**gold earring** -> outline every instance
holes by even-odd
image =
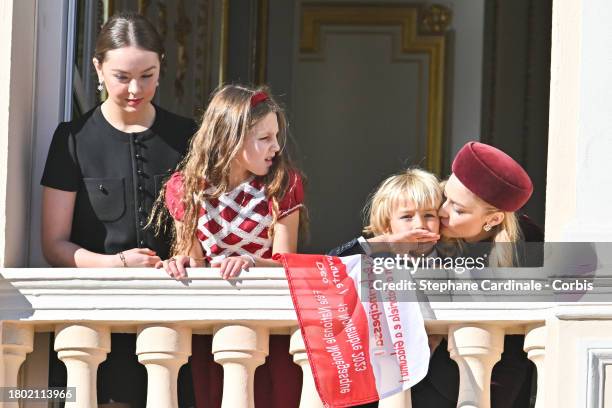
[[[483,228],[484,230],[484,231],[488,232],[491,231],[492,227],[491,225],[487,223],[488,224],[485,224]]]

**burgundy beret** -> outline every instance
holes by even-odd
[[[527,202],[533,191],[533,185],[527,173],[519,164],[503,151],[489,145],[477,142],[469,142],[458,152],[452,164],[452,172],[469,190],[489,204],[501,210],[511,212],[518,210]]]

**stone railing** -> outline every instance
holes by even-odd
[[[48,358],[44,353],[49,344],[37,338],[47,332],[55,332],[54,347],[67,369],[67,386],[77,388],[77,401],[65,407],[96,407],[96,369],[110,350],[110,332],[137,332],[136,352],[148,375],[147,407],[177,407],[176,381],[179,369],[191,355],[191,334],[213,334],[213,359],[224,367],[223,408],[253,407],[254,370],[264,362],[268,352],[268,335],[273,334],[291,334],[290,352],[304,373],[300,407],[322,407],[317,394],[284,274],[282,269],[256,268],[232,282],[221,280],[217,271],[209,269],[191,269],[186,283],[170,280],[163,271],[150,269],[7,269],[0,270],[0,386],[45,387]],[[488,407],[490,403],[489,386],[493,366],[500,358],[504,342],[504,334],[525,334],[525,351],[538,368],[538,389],[544,389],[543,368],[546,340],[546,321],[554,305],[539,303],[431,303],[426,322],[428,333],[447,335],[450,355],[458,364],[460,375],[459,407]],[[410,394],[404,392],[381,402],[380,407],[410,406]],[[538,398],[538,407],[544,406],[542,398]]]

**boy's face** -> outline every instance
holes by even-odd
[[[434,233],[439,233],[440,222],[437,208],[417,208],[415,204],[410,200],[404,200],[404,201],[395,206],[391,215],[390,224],[390,232],[394,234],[419,229],[424,229]]]

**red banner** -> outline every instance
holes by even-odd
[[[282,254],[275,259],[282,259],[309,359],[316,386],[322,401],[329,407],[346,407],[376,401],[408,389],[421,380],[427,373],[430,353],[420,306],[415,297],[410,301],[399,301],[396,291],[387,287],[377,291],[373,282],[377,280],[388,282],[410,279],[410,273],[389,269],[374,273],[370,257],[354,256],[341,258],[321,255]]]
[[[368,319],[359,297],[355,283],[347,273],[347,268],[340,258],[320,255],[282,254],[281,258],[286,271],[292,297],[308,355],[316,386],[322,401],[329,407],[346,407],[380,400],[370,359]]]

